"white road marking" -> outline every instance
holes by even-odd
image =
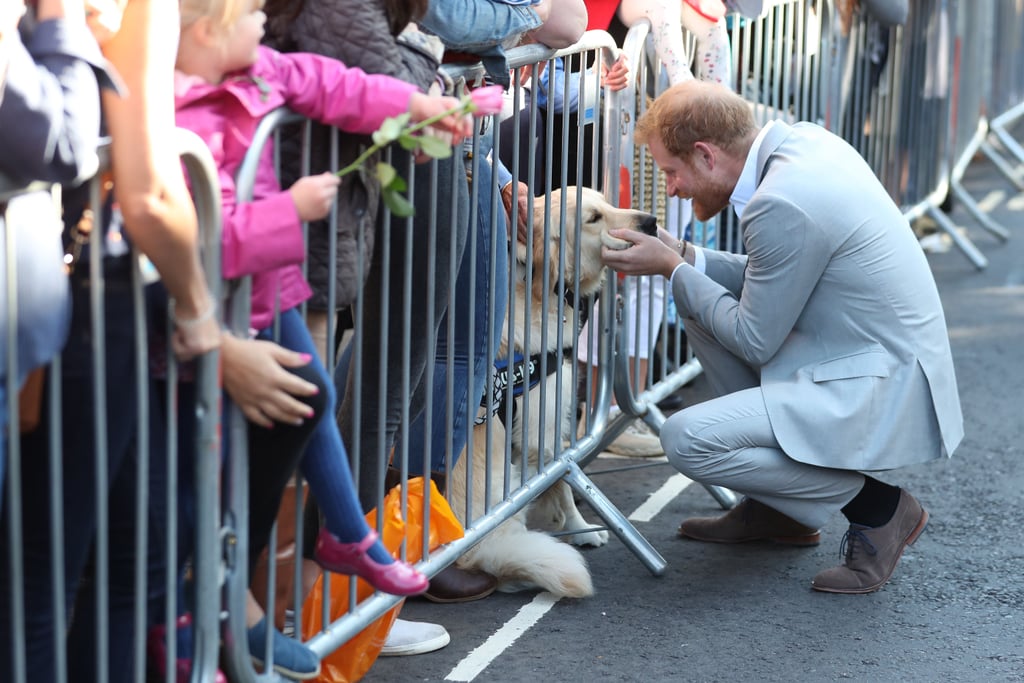
[[[977,202],[978,208],[985,213],[989,213],[1000,205],[1006,197],[1006,192],[999,190],[992,190],[983,198]]]
[[[560,599],[547,591],[537,595],[532,601],[521,608],[518,613],[482,644],[471,652],[444,678],[449,681],[471,682],[524,633],[541,619]]]
[[[629,521],[642,522],[651,521],[669,502],[675,498],[693,482],[682,474],[676,474],[671,477],[656,491],[652,493],[644,503],[628,516]]]
[[[1024,210],[1024,194],[1019,194],[1007,201],[1007,206],[1010,210],[1017,211]]]

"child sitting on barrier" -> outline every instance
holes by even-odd
[[[226,278],[253,277],[251,325],[259,338],[270,339],[276,330],[281,346],[310,355],[310,363],[327,388],[327,413],[333,415],[336,395],[297,308],[311,293],[298,265],[306,258],[301,223],[327,216],[341,181],[330,173],[300,179],[287,190],[281,190],[274,173],[272,148],[265,149],[256,174],[253,202],[236,204],[234,175],[249,147],[261,117],[284,105],[303,115],[357,133],[370,133],[388,117],[408,111],[417,122],[449,111],[459,104],[454,98],[425,96],[408,83],[386,76],[369,76],[340,62],[311,54],[282,54],[259,45],[265,19],[259,0],[238,3],[233,12],[216,0],[182,0],[182,39],[176,66],[176,104],[178,125],[196,131],[208,144],[217,164],[223,203],[223,274]],[[360,575],[380,590],[399,595],[414,595],[427,589],[427,578],[408,564],[393,559],[364,520],[349,471],[345,449],[334,419],[319,420],[300,464],[326,520],[316,541],[315,556],[319,564],[330,571]],[[434,125],[458,138],[470,132],[468,119],[450,113]],[[265,426],[272,422],[269,416],[248,411],[247,418]],[[251,651],[261,647],[261,642],[250,642]],[[275,309],[282,311],[273,326]]]
[[[693,79],[692,65],[686,54],[681,28],[685,29],[694,36],[696,43],[697,76],[700,80],[722,83],[732,87],[731,60],[728,37],[725,21],[726,6],[722,0],[623,0],[619,8],[620,18],[629,27],[644,17],[651,22],[651,33],[657,54],[667,71],[670,85]]]

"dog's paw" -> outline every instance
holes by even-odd
[[[601,238],[602,244],[607,247],[614,250],[623,250],[632,246],[632,243],[612,236],[606,232],[601,232]]]
[[[609,539],[609,531],[601,529],[582,533],[577,533],[570,536],[571,544],[579,546],[586,546],[599,547],[605,545]]]

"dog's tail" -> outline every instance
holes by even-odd
[[[512,518],[497,528],[459,560],[459,565],[483,570],[497,577],[500,591],[507,592],[539,588],[560,597],[581,598],[591,596],[594,591],[590,574],[585,560],[577,549],[542,532],[528,530],[519,518]]]

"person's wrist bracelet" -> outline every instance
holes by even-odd
[[[681,258],[685,261],[687,249],[688,249],[689,243],[684,240],[680,240],[678,247],[680,250],[680,254]]]
[[[175,302],[172,300],[170,311],[172,320],[177,328],[186,329],[192,329],[200,325],[213,318],[216,312],[216,303],[212,297],[208,299],[209,303],[206,309],[196,317],[184,319],[177,316]]]

